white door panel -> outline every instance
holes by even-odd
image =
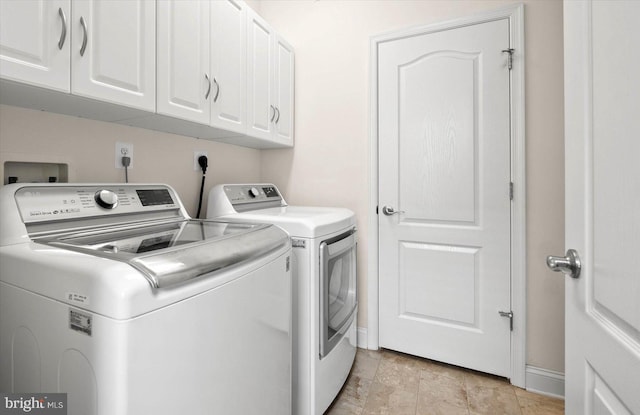
[[[477,108],[474,86],[478,84],[477,54],[467,54],[445,51],[426,55],[399,67],[399,86],[400,125],[405,128],[400,131],[402,145],[399,150],[400,163],[399,184],[400,203],[405,211],[404,219],[437,222],[475,222],[476,208],[477,147],[474,120],[478,119],[474,112]],[[410,139],[417,136],[421,139]],[[440,82],[434,83],[435,78]]]
[[[155,27],[156,23],[155,2],[140,0],[113,0],[107,1],[91,0],[73,1],[71,29],[72,33],[71,57],[72,61],[72,93],[150,111],[155,111]],[[80,54],[86,34],[86,46],[82,55]],[[81,23],[81,19],[85,22],[86,31]]]
[[[70,44],[70,0],[1,0],[0,5],[0,77],[39,86],[59,90],[65,92],[70,92],[70,60],[69,56]]]
[[[242,133],[246,132],[246,58],[246,12],[244,4],[231,0],[211,2],[211,58],[212,72],[215,82],[212,92],[212,125],[233,131]]]
[[[640,245],[640,167],[637,160],[640,153],[640,122],[637,99],[640,94],[640,50],[636,47],[640,42],[637,23],[640,18],[640,2],[565,2],[565,160],[566,186],[566,247],[578,251],[583,267],[579,279],[566,278],[566,413],[603,414],[640,414],[640,300],[640,257],[637,252]]]
[[[594,206],[594,264],[597,275],[594,279],[594,289],[593,293],[595,306],[611,311],[611,317],[618,320],[616,324],[626,322],[640,334],[640,256],[634,254],[632,247],[640,247],[640,186],[640,169],[637,158],[640,154],[640,125],[638,101],[640,94],[640,81],[635,70],[640,68],[640,52],[636,50],[640,42],[640,37],[636,25],[640,16],[640,5],[629,7],[612,7],[595,1],[593,13],[593,146],[594,162],[593,166]],[[618,36],[612,37],[610,31],[615,24]],[[628,255],[628,260],[620,261],[624,254]],[[630,53],[625,50],[626,46],[634,48]],[[609,68],[614,63],[622,68]],[[622,38],[625,45],[617,41]]]
[[[399,257],[399,284],[400,290],[399,310],[401,315],[418,319],[424,319],[462,326],[473,327],[477,325],[476,316],[476,287],[478,249],[471,247],[461,247],[410,242],[401,242]],[[424,269],[429,269],[429,273],[423,273]],[[457,301],[450,300],[457,297]]]
[[[275,62],[274,74],[275,78],[274,93],[274,105],[277,109],[275,121],[275,140],[281,143],[286,144],[293,145],[293,131],[294,125],[293,121],[294,95],[294,54],[293,49],[281,36],[275,35]]]
[[[208,125],[210,120],[211,75],[209,60],[209,3],[197,0],[188,1],[182,0],[164,0],[157,3],[158,36],[157,59],[157,113],[173,116]],[[207,100],[207,90],[209,95]]]
[[[505,376],[510,375],[510,319],[499,316],[498,311],[510,311],[510,204],[509,194],[510,168],[509,77],[506,55],[500,51],[509,48],[509,22],[504,19],[456,29],[408,37],[380,45],[378,52],[379,184],[380,207],[389,206],[399,212],[392,215],[379,214],[380,246],[380,346]]]

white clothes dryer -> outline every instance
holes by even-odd
[[[293,335],[294,339],[293,356],[293,401],[294,413],[301,415],[321,415],[330,405],[344,384],[354,361],[357,343],[356,247],[355,215],[351,210],[340,208],[289,206],[276,186],[272,184],[226,184],[216,186],[209,192],[207,217],[221,219],[226,221],[275,224],[287,231],[291,237],[293,248]]]
[[[217,413],[242,415],[291,414],[291,355],[292,345],[290,243],[288,235],[276,226],[191,220],[174,190],[166,185],[13,184],[0,188],[0,390],[8,392],[43,393],[67,393],[68,415],[161,415]]]

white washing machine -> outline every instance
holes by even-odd
[[[166,185],[134,185],[13,184],[0,188],[0,390],[7,392],[46,393],[67,392],[68,415],[291,414],[291,366],[292,338],[290,244],[289,236],[276,226],[193,220],[189,218],[175,191]]]
[[[207,217],[231,221],[274,224],[280,226],[291,235],[293,247],[293,319],[294,323],[293,398],[294,413],[298,415],[321,414],[327,409],[342,387],[350,371],[355,357],[357,342],[356,239],[355,216],[351,210],[339,208],[288,206],[276,186],[272,184],[227,184],[214,187],[209,194]]]

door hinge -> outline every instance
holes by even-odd
[[[510,320],[510,331],[513,331],[513,312],[511,311],[506,312],[504,311],[498,311],[499,315],[502,317],[508,317]]]
[[[512,182],[510,182],[509,187],[509,196],[510,200],[513,200],[514,196],[514,183]]]
[[[513,55],[515,51],[515,49],[511,48],[500,51],[503,53],[508,53],[508,69],[511,70],[512,70],[513,64]]]

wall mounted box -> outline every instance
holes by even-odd
[[[63,163],[30,162],[14,161],[8,161],[4,163],[4,173],[3,184],[7,184],[15,182],[24,183],[29,183],[36,182],[40,183],[53,182],[68,182],[68,165]]]

